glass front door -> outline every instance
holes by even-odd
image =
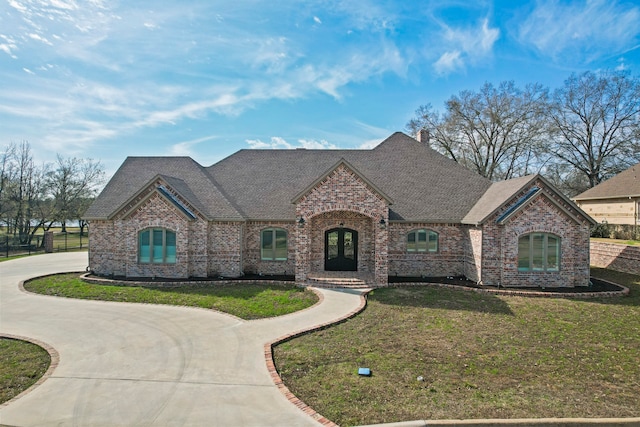
[[[357,271],[357,252],[358,234],[355,230],[340,228],[325,231],[325,270],[330,271]]]

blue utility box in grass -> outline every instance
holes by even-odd
[[[359,368],[358,370],[358,374],[362,376],[371,376],[371,372],[370,368]]]

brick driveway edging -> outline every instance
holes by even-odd
[[[0,333],[0,338],[5,338],[32,343],[40,347],[47,351],[50,357],[50,363],[48,368],[42,376],[32,385],[11,399],[0,404],[0,408],[6,406],[32,391],[50,377],[58,365],[59,365],[60,359],[59,353],[53,347],[46,343],[36,339],[22,336],[5,333]]]
[[[640,418],[615,418],[601,419],[579,418],[547,418],[543,419],[489,419],[467,420],[435,420],[431,421],[421,420],[361,426],[359,427],[449,427],[453,426],[462,427],[503,427],[507,426],[518,427],[570,427],[593,426],[621,427],[640,426]]]
[[[275,364],[273,357],[273,347],[279,344],[283,343],[300,336],[327,328],[331,326],[339,324],[355,316],[361,312],[366,308],[368,291],[363,292],[360,296],[360,305],[351,312],[337,319],[302,330],[294,332],[280,337],[275,340],[264,345],[264,356],[268,371],[274,383],[287,399],[293,404],[308,415],[321,424],[328,427],[339,427],[337,424],[323,416],[298,398],[292,393],[284,383],[277,370]],[[321,303],[323,298],[322,294],[318,293],[321,299],[318,303]]]

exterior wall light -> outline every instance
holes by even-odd
[[[386,221],[383,216],[382,218],[381,218],[379,223],[381,228],[385,228],[386,226]]]
[[[305,223],[305,219],[302,217],[300,217],[297,222],[299,227],[303,227]]]

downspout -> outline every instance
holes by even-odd
[[[239,259],[239,273],[240,277],[244,276],[244,265],[243,261],[244,253],[246,249],[246,245],[244,237],[246,220],[245,222],[241,222],[240,226],[239,237],[240,242],[239,243],[240,254]]]
[[[638,223],[640,223],[640,216],[638,216],[638,206],[640,206],[640,199],[633,201],[633,216],[635,220],[635,234],[634,238],[636,239],[640,239],[640,235],[638,233]],[[631,199],[631,196],[628,197]]]

